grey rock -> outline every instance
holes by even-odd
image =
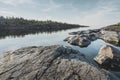
[[[115,70],[116,72],[116,70],[119,71],[120,71],[120,51],[117,49],[113,47],[108,45],[103,45],[105,46],[102,46],[98,54],[94,59],[99,65],[107,69],[111,70]]]
[[[64,41],[69,41],[67,42],[73,45],[76,45],[82,47],[87,47],[90,43],[91,45],[91,42],[88,38],[87,36],[83,36],[82,34],[82,36],[78,35],[79,36],[72,36],[65,39]]]
[[[97,40],[99,37],[99,33],[98,35],[99,31],[98,33],[99,30],[98,29],[94,30],[88,30],[75,32],[69,33],[76,36],[71,36],[66,38],[66,39],[63,40],[66,41],[71,44],[74,45],[76,45],[82,47],[86,47],[91,44],[91,41]]]
[[[85,34],[96,33],[100,32],[100,29],[96,29],[92,30],[86,30],[74,32],[68,33],[71,35],[80,35]]]
[[[119,39],[119,34],[117,32],[113,31],[109,31],[101,30],[100,33],[101,33],[99,38],[103,39],[104,41],[115,45],[119,45],[120,37]]]
[[[91,41],[94,41],[98,39],[99,38],[99,34],[94,33],[90,33],[92,34],[88,34],[90,35],[88,36]]]
[[[94,41],[98,39],[101,39],[108,43],[112,43],[111,44],[119,46],[120,44],[120,32],[110,31],[109,31],[102,29],[97,29],[93,30],[89,30],[74,32],[73,32],[69,34],[73,34],[75,35],[69,38],[70,39],[66,38],[65,41],[69,41],[68,42],[76,40],[77,39],[73,39],[77,37],[75,36],[81,36],[80,40],[83,40],[85,39],[81,39],[86,37],[86,39],[85,40],[87,39],[88,43],[86,44],[88,47],[89,43],[92,43],[90,42]],[[85,45],[83,44],[82,43],[83,42],[85,41],[83,41],[80,41],[83,46]],[[79,46],[80,46],[79,44],[75,44]]]
[[[0,60],[0,80],[110,80],[109,76],[102,70],[98,69],[86,61],[88,60],[84,58],[86,57],[78,51],[75,50],[69,47],[60,46],[56,45],[53,46],[39,47],[32,47],[22,48],[12,52],[7,52],[5,56]]]

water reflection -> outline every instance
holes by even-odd
[[[5,37],[1,39],[0,40],[0,53],[1,53],[5,52],[9,50],[13,50],[17,49],[21,47],[32,46],[38,46],[53,45],[58,45],[56,44],[62,45],[66,45],[64,41],[63,43],[63,39],[64,39],[70,35],[67,33],[74,31],[85,30],[90,28],[74,28],[76,29],[63,30],[59,31],[47,32],[41,32],[37,33],[37,32],[34,34],[31,33],[26,35],[21,35],[23,34],[17,35],[18,34],[14,35],[6,35],[8,36],[2,35]]]
[[[26,30],[28,31],[24,30],[26,31],[22,30],[4,30],[0,31],[0,39],[5,39],[7,37],[14,37],[12,38],[20,37],[24,37],[26,35],[30,35],[30,34],[34,35],[35,34],[41,34],[45,33],[50,34],[59,32],[69,30],[71,29],[67,29],[55,30],[44,30],[44,31],[37,29],[39,30]],[[73,28],[76,29],[80,29],[78,28]],[[72,27],[71,30],[73,29]]]

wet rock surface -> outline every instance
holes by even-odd
[[[94,59],[99,65],[107,69],[116,71],[120,71],[120,50],[117,49],[113,47],[108,45],[105,45],[100,48],[102,49],[100,49],[98,54]]]
[[[94,41],[98,39],[100,39],[104,40],[104,41],[112,44],[115,45],[119,46],[120,44],[120,33],[118,32],[113,31],[109,31],[102,29],[97,29],[93,30],[87,30],[83,31],[73,32],[69,33],[69,34],[74,36],[69,37],[64,40],[65,41],[69,42],[70,44],[75,43],[77,43],[74,45],[77,45],[81,47],[85,47],[89,45],[92,41]],[[86,39],[86,42],[80,40],[83,40]],[[77,37],[77,41],[76,39]]]
[[[40,47],[33,46],[33,47],[22,48],[12,52],[7,52],[5,56],[0,60],[0,80],[113,80],[115,79],[111,79],[109,75],[105,74],[107,73],[102,71],[104,70],[101,70],[95,67],[89,63],[88,62],[86,58],[85,60],[85,56],[78,51],[75,50],[69,47],[60,46],[56,45],[52,46]]]

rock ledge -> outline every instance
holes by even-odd
[[[98,69],[90,64],[90,62],[89,64],[85,58],[85,56],[78,51],[75,50],[69,47],[60,46],[56,45],[53,46],[39,47],[32,47],[22,48],[12,52],[8,52],[0,61],[0,80],[108,80],[110,79],[102,70]]]

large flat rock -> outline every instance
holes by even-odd
[[[7,52],[4,57],[0,60],[0,80],[108,80],[110,79],[108,75],[103,72],[102,70],[98,69],[86,61],[88,60],[84,58],[86,57],[78,51],[75,50],[69,47],[60,46],[56,45],[53,46],[39,47],[32,47],[22,48],[12,52]]]

